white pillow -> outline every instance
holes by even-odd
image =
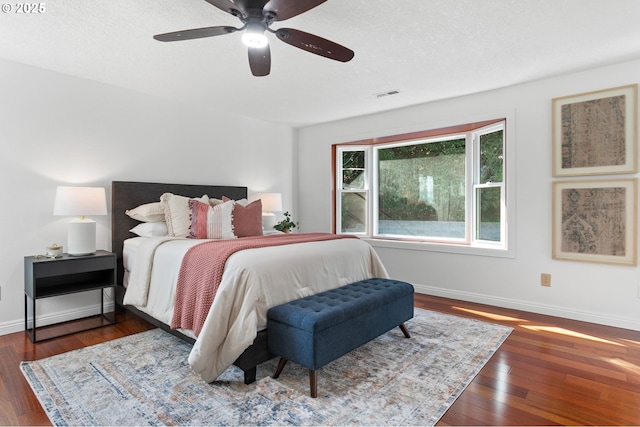
[[[170,193],[164,193],[160,198],[163,208],[166,224],[167,222],[168,234],[171,237],[187,237],[189,234],[189,229],[191,225],[191,217],[190,219],[191,210],[188,203],[191,198]],[[202,197],[194,199],[209,205],[209,199],[207,195],[203,195]]]
[[[162,237],[167,236],[168,232],[166,222],[145,222],[138,225],[130,230],[129,231],[141,237]]]
[[[248,199],[244,198],[243,199],[235,200],[229,198],[223,195],[222,202],[225,202],[232,201],[239,204],[244,207],[246,207],[249,203]]]
[[[237,203],[244,207],[246,207],[250,204],[249,203],[248,199],[244,198],[243,199],[235,200],[235,203]]]
[[[133,209],[125,211],[125,214],[134,219],[143,222],[164,222],[165,218],[164,211],[161,202],[153,202],[151,203],[143,204]]]

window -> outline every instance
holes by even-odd
[[[335,207],[335,227],[337,233],[349,233],[376,239],[423,242],[501,249],[506,249],[507,213],[505,163],[506,132],[505,119],[490,121],[354,143],[334,145],[336,194]]]
[[[342,173],[340,205],[341,231],[344,233],[357,233],[361,234],[367,232],[368,195],[368,178],[367,174],[368,168],[368,152],[363,149],[346,149],[341,151]]]

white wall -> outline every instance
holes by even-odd
[[[106,85],[0,60],[0,192],[3,197],[0,222],[3,226],[3,243],[0,248],[0,334],[23,330],[23,272],[24,256],[43,253],[46,246],[54,242],[66,245],[66,218],[52,216],[56,185],[85,185],[106,186],[109,207],[111,180],[234,185],[248,185],[249,192],[272,191],[283,192],[284,209],[294,209],[292,168],[281,166],[293,162],[293,132],[290,128],[239,117],[221,117],[202,110]],[[37,307],[45,320],[63,319],[100,299],[90,295],[77,295],[45,300]],[[92,218],[97,221],[97,248],[110,249],[110,216]]]
[[[191,107],[108,86],[10,62],[0,60],[0,192],[3,198],[0,220],[4,227],[4,244],[0,246],[0,335],[23,329],[23,257],[43,252],[45,246],[54,242],[65,244],[67,219],[51,215],[56,185],[70,184],[107,186],[109,205],[111,180],[247,185],[251,191],[282,191],[285,209],[292,210],[303,231],[329,231],[331,227],[330,144],[428,128],[445,123],[460,124],[460,118],[509,113],[516,117],[517,246],[515,258],[496,258],[383,248],[376,248],[392,276],[412,282],[420,292],[504,306],[640,330],[639,268],[551,260],[551,98],[638,82],[640,62],[632,62],[465,97],[369,116],[304,128],[297,130],[239,117],[220,117]],[[84,295],[42,301],[42,314],[52,319],[66,316],[94,302]],[[97,218],[99,247],[110,249],[110,216]],[[541,272],[552,273],[552,288],[544,288],[539,285]],[[299,160],[290,167],[283,167],[296,155]]]
[[[473,118],[486,116],[503,117],[507,114],[515,115],[516,258],[502,258],[375,247],[391,276],[414,284],[419,292],[495,305],[640,330],[640,280],[638,267],[623,266],[555,260],[551,259],[551,98],[636,83],[640,74],[640,60],[454,99],[431,103],[369,116],[298,129],[298,171],[298,192],[299,216],[303,231],[331,231],[331,144],[464,123]],[[552,283],[550,288],[540,287],[540,273],[551,273]]]

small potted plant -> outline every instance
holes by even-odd
[[[284,219],[276,224],[273,228],[277,230],[285,233],[289,233],[291,229],[296,227],[298,225],[292,221],[291,218],[290,214],[288,211],[284,213]]]

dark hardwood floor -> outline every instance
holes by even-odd
[[[511,326],[515,329],[506,341],[441,419],[438,425],[640,425],[640,332],[597,325],[470,303],[416,294],[415,305],[422,308]],[[51,425],[19,369],[20,361],[38,359],[143,331],[154,327],[129,313],[121,313],[116,325],[75,334],[33,345],[23,332],[0,337],[0,425]]]

